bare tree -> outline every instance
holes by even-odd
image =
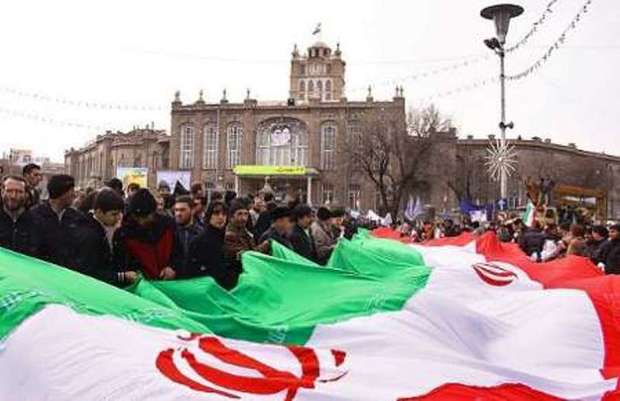
[[[349,139],[346,149],[347,155],[353,169],[359,171],[373,183],[381,201],[380,213],[389,212],[394,217],[398,214],[406,194],[426,184],[423,179],[425,163],[432,157],[431,152],[436,139],[434,134],[448,130],[451,126],[450,120],[443,117],[435,107],[432,105],[423,109],[411,109],[406,117],[394,110],[369,111],[363,116],[358,136]]]

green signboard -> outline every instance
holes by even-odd
[[[314,173],[314,169],[309,169],[302,166],[280,166],[258,165],[237,165],[233,170],[236,175],[241,176],[302,176]]]

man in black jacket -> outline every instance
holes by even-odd
[[[258,243],[262,243],[269,240],[273,240],[292,250],[293,246],[289,238],[292,229],[291,220],[291,212],[289,208],[284,206],[279,206],[270,211],[270,217],[272,221],[270,228],[265,231],[259,239]],[[267,248],[263,249],[266,253]]]
[[[40,203],[40,193],[38,187],[43,179],[41,168],[38,164],[30,163],[23,167],[22,171],[23,177],[27,185],[26,192],[27,193],[26,208],[32,207]]]
[[[24,179],[18,176],[8,176],[3,179],[2,183],[0,211],[0,246],[18,252],[32,256],[37,256],[38,250],[38,237],[32,214],[26,210],[27,196],[27,185]]]
[[[292,212],[295,224],[289,238],[295,252],[307,259],[318,263],[318,260],[315,241],[310,229],[310,227],[314,220],[314,215],[312,209],[307,205],[301,204],[294,207]]]
[[[610,227],[609,232],[609,239],[601,248],[598,262],[603,265],[606,274],[620,274],[620,224],[617,224]]]
[[[182,271],[186,270],[186,266],[188,259],[190,243],[203,232],[204,227],[194,220],[192,209],[192,198],[186,194],[176,197],[173,209],[175,221],[175,242],[177,245],[173,263],[174,267]]]
[[[87,228],[82,239],[82,251],[84,255],[84,272],[93,277],[113,285],[122,286],[134,283],[138,274],[134,271],[125,271],[116,264],[113,251],[113,236],[119,224],[125,205],[123,198],[111,188],[104,188],[98,192],[95,198],[93,208],[94,213],[87,216]]]
[[[71,207],[75,197],[74,178],[68,175],[53,175],[48,182],[49,201],[41,204],[31,209],[37,229],[41,235],[39,257],[49,262],[78,271],[83,273],[84,265],[83,254],[80,248],[86,225],[86,219],[84,215]]]

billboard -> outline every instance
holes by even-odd
[[[117,167],[116,175],[123,183],[123,187],[125,188],[131,183],[137,183],[141,188],[146,188],[148,183],[148,168],[136,167]]]
[[[191,172],[185,171],[170,170],[168,171],[157,171],[157,181],[156,185],[158,186],[162,181],[167,183],[170,189],[174,190],[177,181],[181,183],[185,189],[189,191],[191,183]]]

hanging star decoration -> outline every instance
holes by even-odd
[[[516,170],[517,160],[517,153],[515,150],[514,146],[510,146],[506,143],[503,145],[499,139],[494,142],[490,142],[485,159],[485,164],[488,174],[496,181],[498,181],[504,172],[508,178]]]

